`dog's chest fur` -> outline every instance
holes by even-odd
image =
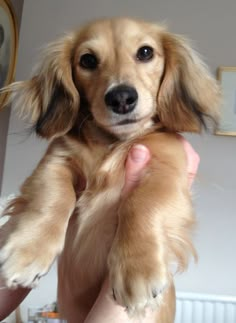
[[[85,144],[77,141],[70,140],[66,143],[74,153],[75,158],[79,159],[79,165],[83,167],[82,171],[86,179],[86,188],[80,196],[77,202],[75,211],[69,223],[64,249],[59,262],[59,280],[61,279],[63,283],[58,285],[63,289],[63,294],[59,292],[60,298],[70,297],[64,293],[66,288],[60,285],[67,284],[70,286],[70,292],[73,298],[73,291],[76,291],[76,295],[81,295],[90,287],[96,290],[95,286],[102,282],[107,272],[107,257],[113,241],[118,221],[118,212],[120,203],[122,203],[121,197],[121,193],[124,183],[124,165],[128,150],[132,141],[114,145],[94,143]],[[73,267],[69,266],[73,258]],[[65,303],[61,299],[60,303]]]

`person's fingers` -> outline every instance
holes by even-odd
[[[142,170],[143,170],[150,159],[151,158],[150,153],[147,147],[143,145],[139,144],[135,144],[131,149],[128,156],[126,163],[126,171],[125,184],[122,193],[124,195],[130,191],[138,184],[141,174]],[[185,150],[187,158],[187,168],[189,183],[190,188],[192,184],[197,172],[200,160],[199,156],[188,141],[187,142],[183,136],[179,136]]]
[[[190,188],[192,184],[195,177],[197,173],[198,167],[200,162],[200,158],[196,151],[193,148],[189,142],[185,140],[186,139],[181,136],[180,135],[180,140],[182,141],[187,157],[187,168],[189,183]]]
[[[141,174],[142,170],[143,170],[150,159],[150,153],[147,147],[143,145],[139,144],[135,144],[135,145],[130,149],[126,163],[125,169],[126,167],[125,183],[122,194],[124,195],[134,188],[137,184],[139,181]]]

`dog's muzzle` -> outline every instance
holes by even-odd
[[[134,110],[138,100],[138,94],[135,88],[132,87],[124,84],[122,84],[114,87],[106,93],[104,99],[107,107],[117,114],[126,114],[131,112]]]

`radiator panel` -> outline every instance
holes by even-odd
[[[232,297],[211,295],[188,293],[177,293],[176,316],[175,323],[236,323],[236,297]]]

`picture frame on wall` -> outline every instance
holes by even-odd
[[[221,113],[220,120],[216,133],[217,135],[236,136],[236,67],[218,67],[218,79],[220,83],[222,90],[223,100],[222,109]]]
[[[14,78],[16,64],[18,44],[18,30],[17,21],[13,7],[10,0],[0,0],[0,88],[4,87],[12,82]],[[3,105],[7,98],[6,94],[2,94],[0,97],[0,107]]]

